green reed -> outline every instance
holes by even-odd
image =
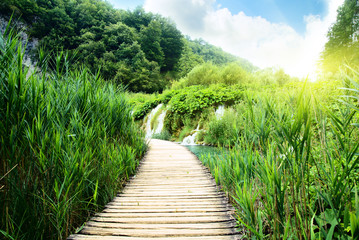
[[[116,193],[129,176],[133,174],[140,158],[146,149],[143,134],[136,129],[131,115],[131,109],[124,96],[123,89],[112,84],[104,82],[98,75],[94,75],[85,68],[75,69],[70,61],[69,55],[65,53],[58,54],[52,62],[48,56],[40,51],[40,60],[35,73],[30,74],[22,63],[24,53],[19,36],[9,27],[3,36],[0,35],[0,206],[0,236],[10,239],[64,239],[85,221],[93,212],[102,208]]]
[[[232,123],[232,136],[237,136],[236,143],[226,156],[201,156],[202,161],[209,167],[216,180],[230,195],[233,203],[237,209],[238,224],[248,239],[359,239],[359,216],[357,186],[359,166],[358,149],[359,144],[358,113],[359,74],[353,70],[352,76],[344,76],[347,84],[342,96],[335,95],[328,101],[328,95],[335,94],[324,87],[321,91],[314,89],[315,84],[305,83],[283,92],[278,88],[275,96],[264,91],[256,96],[248,94],[246,100],[236,106],[235,117],[236,121]]]

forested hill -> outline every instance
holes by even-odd
[[[138,8],[133,11],[128,11],[115,9],[107,2],[99,0],[3,0],[0,3],[0,14],[8,17],[13,14],[14,18],[26,22],[30,27],[28,31],[30,37],[40,39],[38,48],[45,52],[54,54],[62,50],[68,50],[70,54],[75,55],[78,63],[87,66],[94,72],[100,70],[103,77],[128,86],[129,91],[140,92],[151,92],[162,91],[171,80],[185,76],[193,67],[206,61],[210,61],[217,65],[237,61],[247,70],[251,70],[255,67],[247,61],[224,52],[219,48],[200,40],[192,40],[184,37],[171,20],[156,14],[145,12],[142,8]]]

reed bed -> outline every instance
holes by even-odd
[[[42,52],[36,73],[30,73],[23,65],[24,48],[16,32],[8,27],[4,35],[0,35],[0,201],[0,238],[11,239],[64,239],[85,221],[95,211],[99,210],[113,197],[129,176],[133,174],[140,158],[146,150],[146,144],[142,133],[136,128],[131,115],[131,109],[124,96],[123,89],[110,83],[106,83],[97,75],[92,74],[85,68],[75,69],[69,59],[69,54],[61,53],[50,61]]]
[[[283,91],[277,90],[274,94],[263,91],[256,96],[248,94],[246,99],[224,115],[222,121],[234,120],[226,124],[231,126],[231,133],[227,135],[232,148],[224,155],[202,155],[201,159],[210,169],[216,180],[230,196],[235,207],[239,226],[247,239],[359,239],[359,203],[357,185],[359,173],[359,135],[358,126],[359,74],[352,69],[350,75],[343,76],[344,88],[329,90],[329,86],[308,83]],[[232,113],[232,117],[225,116]]]

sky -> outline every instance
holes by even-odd
[[[344,0],[126,0],[108,0],[115,8],[132,10],[139,5],[143,6],[146,11],[157,13],[170,18],[176,23],[177,27],[184,35],[188,35],[193,39],[201,38],[209,43],[217,46],[228,52],[251,61],[255,65],[261,68],[271,67],[282,68],[292,76],[313,78],[316,74],[316,67],[321,53],[327,40],[326,35],[331,25],[335,22],[337,8],[343,4]]]

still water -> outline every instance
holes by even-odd
[[[216,147],[197,145],[184,145],[199,158],[201,157],[201,155],[207,156],[210,155],[214,156],[215,155],[223,155],[229,150],[225,149]]]

